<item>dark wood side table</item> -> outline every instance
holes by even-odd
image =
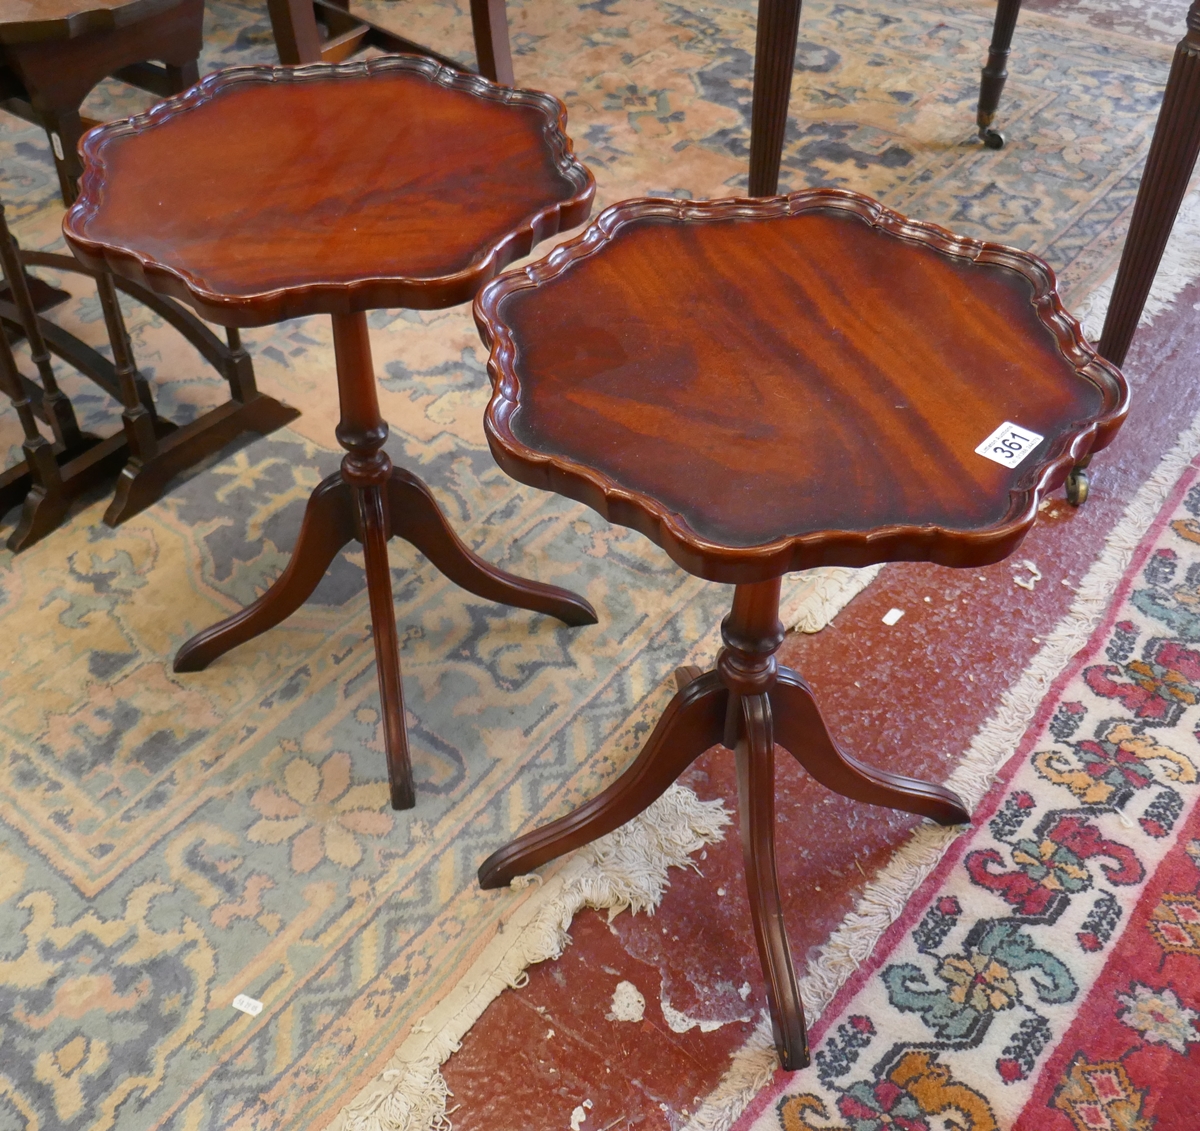
[[[393,807],[415,804],[405,730],[387,540],[396,535],[414,544],[451,580],[483,597],[553,615],[573,626],[596,622],[591,605],[565,590],[512,577],[478,558],[459,541],[421,480],[393,464],[383,449],[389,430],[379,411],[365,311],[381,307],[436,309],[467,301],[495,272],[545,237],[588,217],[595,181],[573,155],[561,102],[549,95],[501,87],[412,55],[337,66],[241,67],[213,74],[186,94],[140,116],[93,132],[85,138],[82,194],[63,225],[67,240],[87,266],[115,271],[191,304],[205,318],[224,325],[254,326],[317,313],[331,314],[341,413],[335,436],[347,452],[340,470],[314,489],[288,568],[255,603],[186,643],[176,657],[175,671],[194,671],[283,620],[309,597],[339,550],[355,538],[364,546]]]
[[[84,130],[98,124],[80,116],[80,107],[91,90],[108,75],[160,95],[179,94],[197,80],[197,61],[202,42],[203,0],[15,0],[0,0],[0,107],[46,129],[66,205],[72,204],[82,169],[77,148]],[[119,287],[150,308],[181,334],[229,384],[230,399],[181,427],[158,414],[149,384],[138,371],[112,276],[103,272],[95,281],[114,362],[46,322],[39,332],[50,350],[94,380],[122,405],[123,458],[116,462],[117,482],[103,521],[114,526],[159,499],[173,477],[245,432],[269,433],[298,416],[296,410],[258,391],[249,357],[241,347],[236,328],[228,331],[225,342],[174,300],[125,280]],[[38,513],[32,516],[29,505],[9,545],[18,550],[46,533],[65,515],[67,497],[107,477],[115,460],[98,461],[94,452],[81,464],[76,461],[61,485],[31,497]],[[34,265],[78,273],[81,266],[68,255],[26,250],[4,267],[14,303],[21,302],[9,276]],[[48,370],[48,356],[31,338],[44,392],[61,407]],[[0,317],[10,330],[26,331],[29,318],[17,318],[9,303],[0,301]],[[71,453],[55,433],[60,456]]]
[[[1127,388],[1118,370],[1097,356],[1059,303],[1050,269],[1034,256],[905,219],[860,194],[817,189],[764,201],[628,201],[608,209],[584,233],[541,262],[498,279],[482,291],[475,308],[494,388],[484,424],[499,465],[519,481],[569,496],[653,539],[685,570],[736,587],[715,670],[686,680],[635,761],[611,786],[580,808],[494,853],[479,869],[481,885],[494,888],[618,827],[646,808],[705,750],[717,742],[736,750],[741,828],[750,904],[783,1067],[808,1064],[805,1024],[782,914],[774,859],[773,759],[777,741],[825,786],[858,800],[917,813],[947,825],[970,819],[954,792],[861,763],[830,737],[808,684],[774,659],[784,633],[778,615],[781,574],[817,566],[916,560],[970,568],[1000,561],[1022,542],[1044,494],[1063,482],[1073,465],[1111,440],[1127,411]]]

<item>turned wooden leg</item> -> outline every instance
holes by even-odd
[[[749,181],[749,195],[754,196],[771,196],[777,194],[782,152],[784,143],[802,0],[759,0],[752,102]]]
[[[798,673],[787,668],[780,668],[770,694],[775,724],[775,737],[821,785],[855,800],[919,814],[946,825],[969,822],[970,816],[958,795],[942,786],[881,770],[861,762],[843,751],[830,735],[810,689]]]
[[[523,836],[489,856],[479,870],[479,882],[483,888],[497,888],[563,854],[599,838],[637,816],[653,803],[701,753],[722,740],[728,695],[717,674],[711,672],[695,680],[675,694],[635,761],[605,790],[573,812]]]
[[[8,341],[0,328],[0,387],[10,400],[23,430],[23,449],[28,478],[25,483],[16,484],[17,489],[4,500],[0,513],[8,509],[8,504],[23,503],[22,512],[17,525],[7,541],[8,548],[15,553],[47,534],[61,523],[69,504],[53,447],[40,433],[33,414],[32,406],[19,374]]]
[[[565,589],[516,577],[484,561],[467,548],[454,532],[425,484],[409,472],[393,466],[387,486],[391,536],[402,538],[420,550],[440,572],[463,589],[495,602],[551,615],[572,627],[597,623],[598,617],[589,602]]]
[[[982,70],[980,90],[977,112],[977,124],[980,137],[988,148],[999,149],[1003,147],[1005,139],[1001,133],[992,126],[1007,77],[1006,64],[1021,5],[1021,0],[998,0],[996,16],[987,60]]]
[[[83,451],[88,445],[80,430],[70,401],[58,386],[50,360],[50,355],[41,331],[17,244],[7,226],[3,206],[0,204],[0,266],[18,312],[34,364],[37,369],[43,392],[42,406],[56,443],[68,452]]]
[[[226,652],[279,624],[308,599],[341,549],[357,537],[354,493],[338,472],[324,479],[310,496],[298,538],[287,566],[281,575],[256,601],[232,616],[202,631],[182,646],[175,658],[174,669],[178,673],[200,671]]]
[[[741,835],[746,881],[756,940],[765,981],[777,1050],[784,1070],[799,1070],[810,1063],[804,1013],[784,922],[776,869],[774,827],[774,743],[770,700],[766,694],[734,697],[740,707],[739,734],[736,753]]]
[[[1200,150],[1200,0],[1193,0],[1186,17],[1186,35],[1176,48],[1161,107],[1138,192],[1099,346],[1099,353],[1118,366],[1123,365]]]
[[[479,73],[485,77],[506,86],[515,86],[513,71],[506,6],[505,0],[471,0],[471,18]]]

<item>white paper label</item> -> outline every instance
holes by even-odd
[[[1005,422],[975,449],[975,453],[1004,466],[1015,469],[1028,455],[1045,437],[1010,422]]]
[[[58,160],[61,161],[65,160],[63,145],[59,134],[55,132],[51,132],[50,137],[53,150]]]
[[[891,608],[882,618],[882,622],[889,627],[895,625],[904,615],[904,611],[897,608]]]
[[[263,1010],[263,1003],[244,994],[240,994],[235,997],[232,1004],[235,1008],[251,1016],[256,1016]]]

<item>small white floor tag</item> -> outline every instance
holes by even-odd
[[[1025,458],[1045,437],[1009,422],[1005,422],[975,449],[975,453],[1004,466],[1015,469]]]
[[[251,1016],[256,1016],[263,1010],[263,1003],[244,994],[239,994],[234,999],[232,1005],[237,1009]]]

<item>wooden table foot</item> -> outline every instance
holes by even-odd
[[[131,455],[117,481],[113,498],[103,517],[106,525],[115,526],[143,510],[162,497],[174,477],[192,467],[203,458],[218,451],[245,432],[265,435],[289,423],[299,415],[299,411],[265,394],[256,394],[245,403],[232,399],[205,413],[189,424],[177,427],[159,419],[142,416],[132,421],[140,406],[125,410],[127,432],[132,428],[139,436],[139,453]],[[155,435],[146,438],[147,424]]]
[[[779,579],[736,587],[733,609],[721,626],[725,644],[714,671],[698,675],[691,665],[676,670],[679,689],[634,763],[603,792],[573,812],[523,836],[491,855],[478,870],[481,887],[495,888],[609,832],[646,810],[704,750],[720,742],[736,751],[741,837],[749,900],[779,1056],[785,1070],[807,1067],[809,1055],[804,1014],[784,921],[776,867],[774,837],[774,753],[776,743],[788,750],[824,786],[854,799],[927,816],[945,825],[970,820],[959,796],[944,787],[872,768],[842,751],[830,735],[807,684],[795,671],[777,666],[774,656],[785,634],[778,618]]]
[[[357,536],[354,494],[339,471],[323,480],[310,496],[298,538],[287,566],[277,580],[254,602],[230,617],[204,630],[185,643],[176,655],[173,669],[179,673],[200,671],[226,652],[279,624],[304,603],[315,589],[338,553]]]
[[[565,589],[520,578],[499,569],[476,555],[458,538],[425,484],[408,471],[393,467],[386,487],[391,535],[402,538],[420,550],[440,572],[463,589],[497,603],[551,615],[571,627],[598,623],[597,614],[588,601]]]

